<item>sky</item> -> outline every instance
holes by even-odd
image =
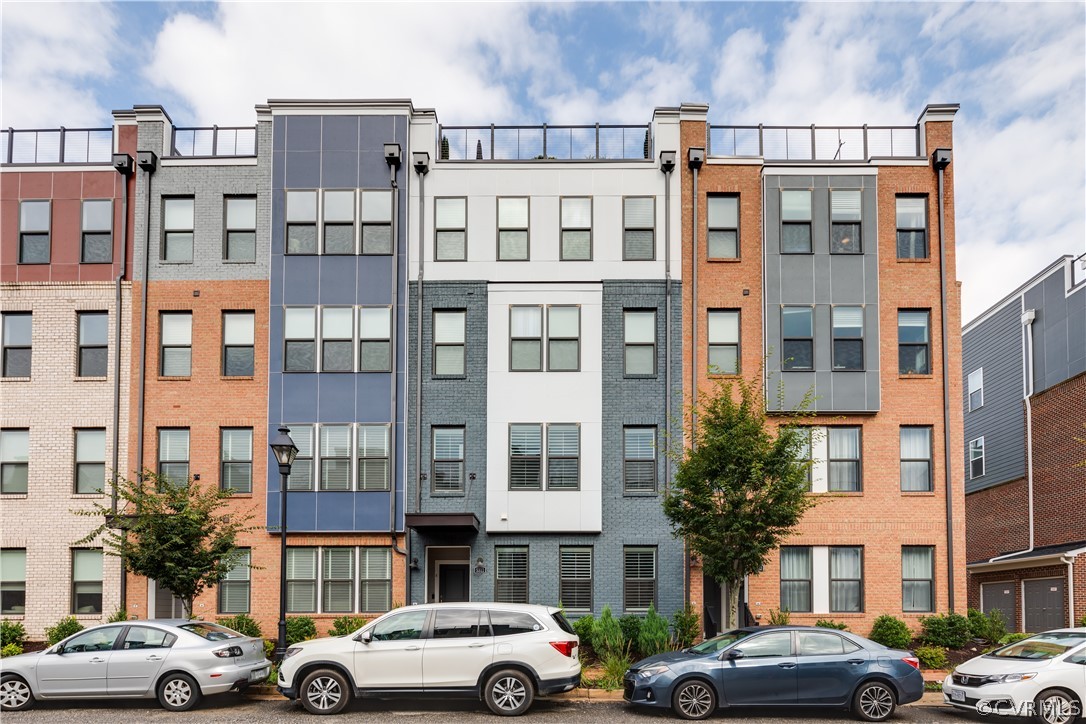
[[[270,98],[410,98],[416,107],[434,108],[443,124],[533,124],[648,123],[654,108],[708,102],[711,125],[912,125],[928,103],[961,103],[953,126],[957,276],[963,285],[963,322],[977,316],[1060,256],[1086,253],[1086,2],[881,2],[433,3],[305,2],[4,2],[0,3],[0,127],[24,128],[111,126],[110,111],[138,104],[162,104],[177,125],[253,125],[256,105]]]

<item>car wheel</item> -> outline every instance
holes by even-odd
[[[30,708],[34,702],[33,695],[29,686],[22,678],[9,674],[3,676],[0,682],[0,711],[20,711]]]
[[[862,721],[880,722],[889,718],[896,709],[896,697],[890,686],[882,682],[875,681],[862,684],[854,694],[852,710]]]
[[[522,714],[528,710],[534,699],[534,691],[532,683],[526,674],[521,671],[510,669],[500,671],[491,676],[485,685],[484,698],[489,709],[495,714],[505,716],[516,716]]]
[[[185,673],[173,673],[166,676],[160,681],[158,689],[158,699],[161,706],[165,709],[171,711],[186,711],[194,707],[201,700],[201,692],[195,681]]]
[[[319,669],[310,673],[303,679],[300,689],[300,698],[307,711],[313,714],[325,715],[338,713],[346,707],[350,699],[350,691],[346,678],[339,672],[333,669]]]
[[[675,689],[672,698],[672,709],[679,717],[689,720],[698,720],[708,718],[716,709],[716,695],[711,686],[701,680],[691,680],[682,684]]]
[[[1041,692],[1035,700],[1034,720],[1046,724],[1071,724],[1082,712],[1077,699],[1072,695],[1064,691],[1055,689],[1050,689]]]

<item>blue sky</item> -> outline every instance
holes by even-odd
[[[1086,2],[1008,3],[401,3],[183,2],[57,3],[4,1],[0,7],[3,62],[0,125],[18,128],[110,125],[109,110],[146,102],[163,105],[179,125],[254,124],[253,106],[270,98],[411,98],[417,107],[433,107],[444,124],[648,122],[654,107],[709,102],[711,124],[912,124],[927,103],[958,102],[962,107],[954,123],[958,278],[963,284],[963,318],[968,321],[1060,255],[1086,252]]]

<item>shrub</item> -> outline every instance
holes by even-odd
[[[18,621],[0,620],[0,646],[6,646],[14,644],[22,648],[27,636],[24,625]]]
[[[342,616],[335,619],[329,633],[330,636],[346,636],[352,634],[366,624],[367,619],[359,616]]]
[[[121,607],[108,617],[106,621],[108,623],[114,623],[127,621],[129,617],[127,610],[123,607]]]
[[[777,609],[770,609],[768,616],[768,625],[775,626],[779,626],[788,625],[790,622],[790,611],[787,609],[775,610]]]
[[[258,623],[248,615],[242,613],[235,616],[218,618],[217,623],[238,632],[247,637],[262,638],[263,634]]]
[[[268,640],[266,639],[263,646],[265,658],[272,659],[277,645],[277,641]],[[270,683],[275,683],[274,681]]]
[[[915,653],[923,669],[946,669],[949,665],[946,649],[938,646],[920,646],[915,649]]]
[[[700,633],[700,624],[698,616],[691,605],[687,604],[684,608],[675,613],[672,620],[675,634],[675,646],[680,649],[684,649],[692,645]]]
[[[634,658],[639,658],[640,637],[643,624],[643,619],[638,616],[629,614],[620,617],[618,620],[623,639],[623,647],[624,651]]]
[[[68,616],[59,620],[55,626],[46,628],[45,632],[46,634],[48,645],[53,645],[70,636],[84,629],[84,627],[73,616]]]
[[[951,649],[960,649],[967,645],[972,637],[969,621],[966,617],[956,613],[950,613],[943,615],[921,617],[922,632],[919,638],[923,643],[934,646],[940,646]]]
[[[1079,627],[1086,627],[1086,614],[1084,614],[1080,619],[1078,623]]]
[[[613,617],[609,604],[602,609],[601,616],[595,626],[593,644],[594,650],[602,660],[609,656],[613,657],[625,654],[622,630],[618,620]]]
[[[641,625],[639,640],[639,648],[642,656],[650,656],[668,651],[670,641],[670,633],[667,619],[657,613],[654,606],[650,605],[649,611]]]
[[[1005,620],[1002,612],[997,609],[993,609],[986,614],[976,609],[968,609],[968,618],[970,630],[973,637],[991,643],[997,642],[1007,633]]]
[[[1009,633],[999,639],[998,643],[1000,646],[1004,646],[1026,639],[1034,634],[1028,633]]]
[[[572,626],[580,641],[580,645],[582,649],[588,648],[594,651],[595,647],[593,638],[594,636],[596,621],[592,614],[588,614],[572,622]]]
[[[906,649],[910,644],[912,637],[911,631],[905,622],[888,614],[883,614],[876,619],[868,638],[889,648]]]
[[[288,618],[286,622],[286,642],[288,646],[303,641],[316,638],[317,634],[315,623],[311,617],[305,616],[294,617]]]
[[[0,647],[0,658],[4,658],[21,654],[23,653],[23,649],[21,645],[14,643],[9,643]]]
[[[624,675],[632,662],[630,657],[623,653],[610,653],[602,657],[604,672],[597,683],[601,688],[611,690],[622,688]]]
[[[826,619],[820,619],[816,621],[815,626],[825,628],[846,631],[850,630],[849,629],[848,625],[844,623]]]

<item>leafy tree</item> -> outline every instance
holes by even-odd
[[[154,580],[182,600],[185,613],[191,616],[194,599],[206,589],[221,582],[239,561],[242,553],[236,546],[238,535],[254,528],[248,525],[253,513],[222,510],[232,492],[212,487],[204,488],[189,480],[182,485],[146,470],[137,480],[118,478],[115,485],[122,513],[114,517],[110,508],[99,503],[76,514],[103,518],[103,523],[75,544],[85,544],[99,537],[106,553],[121,557],[128,571]]]
[[[769,424],[760,382],[741,379],[718,383],[714,394],[706,397],[699,410],[695,445],[673,454],[678,458],[676,475],[663,504],[674,534],[683,539],[702,560],[703,570],[716,580],[728,584],[728,607],[731,621],[739,621],[739,585],[746,576],[760,572],[770,555],[791,532],[813,501],[807,494],[809,462],[802,455],[810,437],[795,424],[799,417],[809,416],[810,394],[775,427]]]

